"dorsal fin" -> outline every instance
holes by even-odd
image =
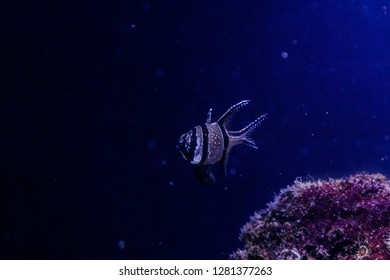
[[[207,115],[206,123],[211,123],[212,112],[212,108],[210,108]]]
[[[244,100],[236,104],[229,108],[227,112],[223,114],[217,122],[219,125],[226,128],[229,124],[233,115],[240,109],[249,104],[250,100]]]

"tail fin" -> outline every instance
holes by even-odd
[[[230,131],[230,135],[237,140],[240,142],[236,144],[243,143],[255,149],[258,149],[253,139],[250,138],[250,134],[258,127],[259,127],[266,118],[267,114],[263,114],[255,120],[239,131]]]

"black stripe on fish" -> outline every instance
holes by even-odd
[[[202,134],[203,138],[203,144],[202,159],[200,163],[202,164],[207,160],[208,154],[208,145],[209,139],[208,141],[209,132],[207,127],[206,124],[202,124],[204,125],[201,125]]]
[[[221,167],[223,172],[226,177],[227,174],[227,160],[228,154],[229,138],[226,131],[224,126],[222,124],[222,126],[218,124],[218,126],[219,126],[223,136],[224,146],[223,154],[221,160]]]

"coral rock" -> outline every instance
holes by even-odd
[[[390,183],[385,176],[378,174],[359,174],[345,178],[305,182],[301,180],[296,180],[293,185],[281,190],[273,202],[269,203],[265,209],[255,213],[241,230],[240,239],[245,244],[244,249],[237,250],[230,257],[234,259],[372,259],[390,259]]]

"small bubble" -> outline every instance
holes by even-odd
[[[135,25],[134,23],[129,26],[133,29],[137,28],[136,27],[136,23]]]
[[[281,56],[283,59],[287,59],[289,55],[288,54],[287,52],[283,52],[282,51]]]
[[[169,185],[171,186],[175,186],[174,185],[173,181],[169,181]]]
[[[293,41],[292,39],[292,44],[295,45],[299,44],[298,43],[298,41],[294,39]]]
[[[167,161],[166,160],[162,160],[162,165],[167,165]]]

